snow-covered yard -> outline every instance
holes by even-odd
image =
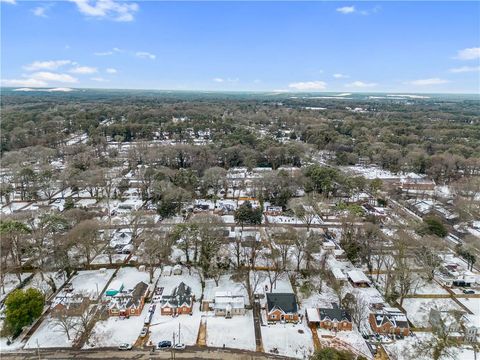
[[[252,310],[247,310],[245,316],[233,316],[230,320],[220,316],[214,316],[213,312],[209,312],[205,318],[207,326],[207,345],[214,347],[223,347],[223,345],[228,348],[242,349],[255,351],[256,348],[253,315]]]
[[[175,342],[178,343],[178,335],[180,330],[180,342],[186,345],[195,345],[196,343],[200,324],[203,312],[200,312],[200,305],[198,302],[193,305],[193,311],[192,315],[180,315],[175,317],[169,316],[164,316],[160,314],[160,307],[157,306],[150,327],[150,339],[154,344],[158,344],[158,342],[165,340],[169,340],[173,342],[173,335],[175,332]]]
[[[307,358],[313,353],[314,349],[311,331],[306,324],[304,320],[301,324],[280,324],[270,325],[261,327],[262,339],[265,352],[271,352],[278,349],[278,355],[282,355],[300,359]]]
[[[77,334],[75,330],[70,330],[70,341],[62,327],[58,326],[55,321],[51,316],[49,316],[43,320],[39,327],[29,339],[23,348],[28,349],[42,348],[63,347],[67,347],[72,346]],[[79,318],[71,318],[75,321]]]
[[[248,297],[248,293],[245,287],[242,283],[236,282],[232,280],[230,275],[222,275],[219,280],[218,287],[213,279],[207,279],[205,283],[204,295],[204,299],[214,299],[216,292],[229,292],[233,295],[243,295],[245,300],[245,304],[249,304]]]
[[[117,346],[122,343],[134,344],[139,336],[144,324],[144,320],[148,312],[149,306],[146,304],[140,316],[131,316],[127,319],[119,319],[121,317],[113,316],[104,321],[99,321],[95,324],[87,344],[84,345],[84,348],[98,347]]]
[[[145,271],[140,271],[136,268],[132,267],[122,267],[116,274],[114,279],[121,282],[124,286],[124,289],[132,289],[140,282],[144,282],[149,285],[149,273]],[[154,276],[154,281],[157,274],[158,277],[159,272],[158,270]]]
[[[92,264],[110,264],[110,262],[108,254],[100,254],[96,256],[92,262]],[[128,254],[112,254],[112,263],[114,264],[119,263],[123,263],[128,256]]]
[[[403,301],[403,307],[407,312],[407,316],[410,321],[417,327],[429,327],[429,317],[430,309],[449,310],[463,310],[454,301],[448,298],[434,298],[430,299],[420,298],[408,298]]]
[[[88,295],[91,299],[95,299],[102,291],[111,277],[114,272],[114,269],[105,269],[103,270],[98,270],[80,271],[77,275],[73,277],[71,281],[73,288],[74,293],[79,294],[83,294]]]
[[[190,275],[187,267],[182,267],[182,275],[173,275],[173,273],[169,267],[165,267],[162,272],[162,274],[158,282],[158,287],[164,287],[163,294],[171,294],[175,287],[177,287],[182,281],[191,288],[193,293],[198,300],[202,294],[200,278],[196,269],[191,269]]]
[[[47,280],[51,278],[54,282],[57,289],[62,286],[66,279],[66,275],[52,272],[43,273],[43,280],[41,273],[36,273],[29,282],[25,285],[25,289],[31,288],[35,288],[39,290],[47,296],[52,293],[52,289]]]
[[[8,273],[10,274],[5,274],[4,282],[4,286],[2,290],[0,292],[0,301],[1,301],[12,291],[18,286],[20,285],[20,282],[16,274]],[[24,273],[20,274],[22,281],[24,280],[32,274],[30,273]]]

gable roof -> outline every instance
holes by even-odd
[[[267,303],[268,311],[271,312],[276,308],[286,313],[297,313],[298,309],[295,296],[293,293],[267,293]]]
[[[161,302],[163,307],[167,306],[174,307],[178,307],[184,304],[191,306],[193,301],[192,297],[193,297],[191,288],[182,281],[173,291],[170,295],[164,295]]]
[[[348,311],[337,307],[338,308],[319,308],[319,313],[321,321],[329,320],[332,321],[336,321],[340,322],[346,320],[344,321],[352,322],[352,319]]]

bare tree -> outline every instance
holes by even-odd
[[[71,339],[72,332],[76,330],[77,324],[77,320],[73,317],[68,314],[66,309],[60,309],[52,312],[52,318],[54,327],[59,329],[61,331],[66,335],[68,340],[72,340]]]

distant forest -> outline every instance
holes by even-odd
[[[337,165],[354,165],[361,159],[393,172],[410,171],[428,175],[438,182],[446,182],[480,172],[480,101],[456,96],[451,97],[371,99],[367,96],[352,95],[348,99],[330,98],[308,95],[235,93],[211,93],[103,90],[78,90],[66,93],[20,92],[2,89],[1,106],[1,147],[2,165],[7,166],[23,161],[41,162],[59,156],[69,156],[107,163],[109,158],[87,154],[102,154],[108,139],[120,142],[138,142],[156,139],[172,139],[181,144],[174,147],[154,148],[155,154],[149,154],[149,148],[141,150],[137,145],[135,157],[137,162],[148,161],[149,157],[161,158],[161,165],[176,168],[191,168],[199,171],[214,166],[228,168],[236,166],[256,167],[269,165],[275,169],[282,165],[299,166],[310,157],[320,153],[332,154],[328,160]],[[86,133],[89,139],[87,144],[74,145],[65,155],[65,148],[60,146],[76,133]],[[206,132],[210,141],[203,145],[193,145],[191,133]]]

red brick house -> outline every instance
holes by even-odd
[[[284,322],[298,322],[299,318],[297,302],[294,294],[290,293],[267,293],[267,305],[266,303],[267,320],[277,322],[277,321]]]
[[[143,282],[139,282],[130,293],[121,292],[116,295],[111,297],[110,303],[108,308],[108,312],[110,316],[139,316],[142,311],[144,306],[145,300],[148,294],[148,285]]]
[[[191,288],[184,283],[182,281],[173,291],[171,295],[163,295],[161,302],[161,314],[164,315],[192,314],[193,309],[194,297],[192,293]]]
[[[403,314],[400,310],[393,308],[389,308],[382,311],[383,312],[371,313],[369,316],[369,322],[373,331],[380,334],[391,334],[402,335],[407,336],[410,332],[408,320],[405,314]]]
[[[337,304],[332,304],[332,308],[319,308],[318,311],[320,320],[319,327],[325,329],[329,330],[346,331],[351,331],[353,327],[352,319],[348,311],[344,309],[339,308]]]

